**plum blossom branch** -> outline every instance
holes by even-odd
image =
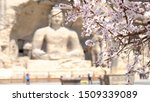
[[[143,45],[148,43],[150,39],[150,2],[146,2],[126,0],[107,0],[106,2],[102,2],[99,0],[72,0],[74,1],[69,3],[71,4],[60,4],[60,8],[65,9],[67,10],[66,15],[66,21],[69,22],[74,22],[78,19],[76,18],[81,18],[82,20],[82,31],[81,36],[90,36],[94,34],[97,34],[101,36],[101,48],[102,50],[99,55],[99,59],[98,59],[97,63],[102,63],[106,61],[111,60],[114,56],[118,56],[119,55],[124,51],[129,50],[134,52],[134,55],[138,55],[135,52],[142,50],[141,48]],[[96,42],[92,41],[92,39],[90,39],[85,42],[86,46],[92,47],[94,46]],[[116,41],[114,42],[118,44],[116,46],[113,41]],[[138,57],[135,60],[136,63],[136,60]]]

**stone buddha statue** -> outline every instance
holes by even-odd
[[[35,31],[33,38],[32,47],[32,58],[35,59],[39,59],[52,60],[73,58],[84,59],[84,54],[81,46],[76,32],[66,28],[62,26],[63,22],[63,15],[62,10],[57,7],[53,7],[51,11],[51,14],[48,16],[49,20],[49,26],[43,28],[39,28],[39,29]],[[43,50],[42,48],[44,42],[46,47],[45,49],[47,50]]]

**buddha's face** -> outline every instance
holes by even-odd
[[[63,15],[61,10],[56,10],[58,9],[54,10],[51,12],[52,17],[51,15],[51,24],[54,26],[61,26],[63,22]]]

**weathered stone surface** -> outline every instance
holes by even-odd
[[[0,68],[11,68],[12,66],[12,61],[11,57],[1,52],[0,53]]]
[[[8,69],[4,68],[0,68],[0,79],[23,79],[24,78],[25,70],[23,67],[19,66],[20,67],[14,66],[16,67],[12,67]]]
[[[40,27],[46,26],[47,24],[47,16],[49,12],[50,7],[48,6],[50,5],[44,4],[39,4],[36,2],[28,0],[30,1],[23,3],[19,4],[21,5],[15,6],[14,11],[15,9],[16,22],[13,27],[11,33],[11,38],[18,39],[22,39],[26,41],[27,43],[27,41],[31,41],[32,35],[35,30]]]
[[[66,28],[66,27],[61,26],[63,25],[63,21],[64,19],[62,10],[57,7],[54,6],[51,11],[51,12],[48,17],[49,19],[49,23],[47,27],[40,28],[36,30],[33,37],[32,46],[32,58],[35,59],[47,59],[52,60],[57,59],[61,59],[68,58],[66,59],[77,60],[72,58],[75,58],[84,59],[83,49],[82,49],[76,32]],[[43,49],[42,50],[43,46],[42,46],[44,41],[45,41],[46,51]]]
[[[13,73],[11,70],[3,68],[0,68],[0,78],[3,79],[10,79],[12,77],[12,73]]]
[[[31,73],[31,76],[36,77],[36,76],[40,76],[40,78],[42,73],[45,76],[50,75],[50,77],[55,78],[60,78],[60,76],[69,77],[73,76],[77,76],[81,75],[82,76],[86,76],[88,72],[91,68],[91,63],[90,61],[80,60],[80,63],[79,60],[77,61],[60,60],[52,60],[54,61],[46,60],[30,60],[28,61],[28,65],[27,69],[28,68],[27,70]]]
[[[81,60],[76,61],[74,60],[75,61],[65,60],[28,60],[27,69],[27,71],[31,74],[29,75],[33,78],[41,77],[42,78],[46,77],[45,78],[49,76],[51,78],[60,78],[60,76],[62,76],[66,78],[77,77],[81,76],[82,77],[87,77],[87,75],[90,71],[91,72],[93,73],[93,77],[99,77],[100,75],[104,75],[104,70],[108,70],[107,71],[109,74],[109,69],[103,69],[99,68],[91,67],[91,61]]]

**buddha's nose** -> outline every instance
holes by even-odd
[[[54,21],[58,22],[60,20],[57,19]]]

